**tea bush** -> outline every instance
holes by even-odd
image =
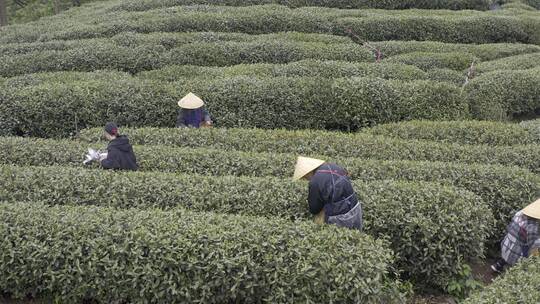
[[[105,303],[120,302],[165,302],[169,303],[192,302],[206,303],[223,302],[271,302],[306,301],[323,302],[343,300],[371,303],[389,302],[397,303],[402,301],[397,282],[391,281],[393,256],[382,241],[377,241],[355,231],[330,227],[318,227],[310,223],[292,223],[281,220],[233,216],[177,210],[170,212],[154,210],[122,210],[84,206],[59,206],[51,207],[37,203],[1,203],[0,208],[0,284],[0,290],[21,298],[28,295],[48,297],[64,302],[79,302],[93,300]]]
[[[520,123],[520,127],[521,126],[527,130],[534,138],[537,142],[540,142],[540,119],[533,119],[535,120],[524,121]]]
[[[385,61],[399,63],[415,66],[425,71],[436,68],[440,69],[442,68],[446,68],[460,71],[468,68],[473,61],[477,61],[479,59],[468,53],[459,52],[443,53],[414,52],[393,56]]]
[[[492,239],[495,242],[499,240],[513,214],[529,202],[534,200],[540,188],[540,177],[523,169],[490,165],[481,165],[438,162],[397,161],[374,160],[315,155],[328,161],[336,162],[346,168],[353,180],[368,181],[391,179],[435,182],[464,188],[478,195],[489,205],[497,221],[497,226]],[[163,146],[134,146],[140,170],[211,176],[233,176],[274,177],[289,178],[292,174],[297,155],[291,154],[261,153],[216,150],[203,148],[196,149],[184,148],[174,148]],[[57,165],[82,167],[82,157],[90,145],[71,141],[12,138],[0,138],[0,163],[27,166]],[[93,144],[94,148],[102,147],[98,144]]]
[[[259,64],[239,65],[227,67],[209,67],[186,65],[173,65],[157,70],[147,71],[137,74],[137,78],[171,82],[186,78],[204,78],[208,79],[246,76],[262,78],[273,77],[320,77],[327,78],[362,77],[376,77],[386,79],[395,79],[407,81],[428,79],[427,74],[414,66],[382,62],[380,63],[364,63],[341,61],[302,60],[285,64]]]
[[[514,114],[519,114],[528,113],[540,108],[540,81],[540,68],[525,70],[509,70],[497,71],[480,75],[472,80],[465,88],[465,95],[470,104],[470,109],[473,116],[480,119],[495,120],[506,119]]]
[[[434,68],[436,69],[431,69],[425,72],[428,74],[428,79],[434,81],[445,82],[453,84],[457,86],[463,86],[464,82],[465,82],[466,72],[462,72],[448,69],[444,69]]]
[[[344,18],[337,20],[341,28],[349,28],[357,33],[361,33],[364,39],[370,41],[397,40],[428,40],[457,43],[490,43],[505,42],[538,43],[540,38],[537,33],[540,25],[538,18],[525,16],[466,16],[460,17],[424,15],[398,15],[393,16],[387,15],[375,16],[367,18]]]
[[[244,177],[213,177],[141,172],[121,173],[60,167],[28,167],[0,166],[0,201],[42,201],[49,204],[71,204],[84,205],[91,204],[122,208],[174,208],[179,206],[198,211],[212,211],[245,215],[309,219],[306,200],[307,184],[295,183],[288,179]],[[442,286],[454,273],[456,266],[468,258],[482,256],[484,243],[492,232],[493,216],[487,205],[477,196],[467,191],[452,187],[426,183],[410,183],[389,181],[361,182],[355,181],[355,187],[363,203],[364,215],[364,231],[378,238],[388,238],[392,248],[398,256],[398,265],[405,273],[405,277]]]
[[[258,63],[284,63],[306,59],[358,61],[375,61],[371,52],[352,43],[341,43],[333,44],[271,40],[254,42],[190,43],[167,50],[162,45],[145,45],[134,47],[119,46],[111,42],[88,43],[80,47],[75,47],[65,50],[51,50],[43,51],[39,50],[19,55],[5,55],[0,58],[0,75],[7,77],[38,72],[73,71],[92,71],[102,69],[114,69],[134,73],[146,70],[156,69],[175,64],[184,65],[226,66],[228,65]]]
[[[540,292],[537,287],[540,286],[540,258],[530,258],[513,267],[506,273],[497,279],[489,286],[472,296],[464,302],[465,304],[520,303],[538,303],[540,300]]]
[[[451,43],[446,43],[431,41],[382,41],[378,42],[369,42],[374,46],[380,49],[386,57],[392,57],[397,55],[416,52],[425,53],[452,53],[456,52],[469,53],[483,61],[493,60],[506,57],[532,53],[540,52],[540,46],[528,44],[510,43],[467,44]]]
[[[536,68],[540,66],[540,53],[533,53],[529,54],[525,54],[507,57],[496,60],[479,63],[476,69],[480,72],[489,72],[499,70],[518,70]]]
[[[240,6],[270,4],[276,4],[285,5],[291,7],[316,6],[341,8],[345,9],[352,8],[368,8],[391,9],[407,9],[411,8],[434,9],[446,9],[459,10],[468,9],[487,10],[489,6],[490,2],[486,0],[464,0],[454,1],[450,0],[442,1],[422,1],[414,0],[384,1],[364,0],[360,1],[350,0],[335,1],[329,0],[251,0],[247,2],[240,0],[147,0],[143,1],[135,1],[123,2],[115,6],[113,10],[140,11],[144,11],[158,8],[185,5],[217,5]]]
[[[540,152],[540,147],[535,144],[528,145],[502,146],[450,144],[416,140],[405,140],[365,134],[352,134],[322,131],[307,130],[301,131],[278,130],[242,129],[183,129],[161,128],[121,128],[121,132],[129,134],[132,143],[147,145],[169,145],[183,147],[201,147],[212,148],[229,151],[234,150],[250,152],[266,152],[317,155],[331,155],[335,157],[348,157],[390,160],[443,161],[447,162],[512,165],[528,169],[536,173],[540,172],[540,161],[537,156]],[[83,141],[96,142],[101,138],[103,133],[102,128],[95,128],[81,131],[80,137]]]
[[[77,74],[71,79],[71,73],[17,78],[12,81],[17,85],[11,85],[11,79],[5,82],[0,91],[0,134],[11,134],[41,137],[56,137],[67,136],[82,128],[99,126],[111,120],[123,125],[166,127],[174,126],[178,107],[176,101],[189,92],[193,92],[203,98],[217,125],[221,127],[237,127],[245,126],[271,129],[276,128],[302,129],[306,128],[321,129],[354,129],[378,123],[397,121],[404,119],[437,119],[448,120],[468,117],[468,106],[460,95],[460,89],[450,84],[425,81],[406,82],[368,77],[364,78],[334,79],[315,77],[278,77],[261,79],[245,76],[227,78],[182,80],[174,83],[165,83],[139,79],[120,73],[102,75],[97,72],[86,75]]]
[[[436,141],[448,143],[458,143],[474,145],[488,144],[489,145],[521,145],[539,143],[538,139],[526,129],[517,124],[487,121],[409,121],[379,125],[364,131],[365,133],[375,135],[381,135],[394,138],[407,139],[414,139]]]
[[[345,35],[347,28],[361,35],[363,40],[374,41],[397,40],[430,40],[455,43],[469,43],[516,42],[536,44],[540,41],[540,20],[534,13],[526,11],[501,11],[497,12],[413,10],[384,11],[380,10],[346,10],[316,7],[297,8],[275,5],[267,5],[242,7],[208,6],[198,6],[180,6],[151,10],[143,12],[108,11],[103,8],[85,11],[81,10],[49,22],[38,22],[22,26],[13,26],[3,31],[0,43],[85,39],[89,38],[110,37],[122,32],[138,32],[142,33],[161,32],[189,32],[204,31],[241,32],[251,34],[259,34],[291,31]]]

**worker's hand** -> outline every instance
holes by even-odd
[[[534,250],[533,248],[529,254],[530,257],[536,257],[540,256],[540,249],[538,248],[534,248]]]
[[[200,126],[204,128],[208,128],[212,127],[212,122],[210,121],[206,121],[202,122]]]
[[[99,160],[100,162],[106,159],[108,154],[109,153],[101,153],[99,156]]]

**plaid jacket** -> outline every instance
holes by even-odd
[[[524,215],[520,210],[513,218],[507,229],[507,233],[501,244],[502,257],[508,264],[513,265],[522,257],[528,257],[529,252],[540,238],[539,221]]]

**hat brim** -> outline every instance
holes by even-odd
[[[190,93],[187,95],[179,101],[178,100],[178,105],[180,108],[187,109],[196,109],[200,108],[204,105],[204,101],[193,93]]]
[[[536,201],[530,204],[522,210],[523,214],[536,219],[540,219],[540,199],[537,199]]]
[[[323,160],[311,158],[303,157],[298,157],[298,159],[295,167],[295,171],[293,175],[293,180],[296,181],[302,178],[319,167],[326,162]]]

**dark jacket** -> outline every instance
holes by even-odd
[[[102,167],[106,169],[114,169],[133,170],[137,170],[138,168],[137,162],[131,145],[127,136],[120,135],[109,143],[107,149],[108,151],[107,158],[101,162]]]
[[[326,163],[317,168],[309,183],[309,189],[308,200],[310,212],[315,215],[320,212],[326,204],[338,202],[352,196],[353,203],[356,204],[358,201],[347,172],[337,164]]]
[[[180,109],[178,112],[176,127],[188,127],[199,128],[202,122],[207,122],[211,121],[210,115],[207,110],[203,107],[191,110],[187,109]]]
[[[325,163],[316,169],[313,176],[310,180],[308,198],[309,209],[312,214],[317,214],[324,209],[325,219],[325,223],[335,224],[339,226],[362,230],[362,208],[357,196],[353,188],[347,172],[336,164]]]

